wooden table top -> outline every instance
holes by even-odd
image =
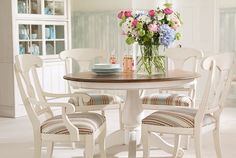
[[[155,82],[172,81],[185,80],[194,79],[200,77],[200,74],[191,72],[190,71],[176,70],[171,70],[173,71],[169,71],[164,74],[160,74],[149,76],[143,74],[131,73],[124,73],[124,72],[112,74],[113,75],[97,75],[96,73],[92,72],[81,72],[65,75],[63,78],[66,80],[80,82],[87,82],[106,83],[116,83],[143,82]]]

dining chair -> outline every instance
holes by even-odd
[[[144,109],[148,109],[153,110],[160,109],[161,107],[165,108],[169,107],[165,105],[181,106],[186,107],[194,107],[196,95],[196,90],[197,82],[195,79],[193,82],[188,85],[176,87],[170,87],[163,89],[159,89],[159,93],[151,93],[151,94],[144,91],[141,96],[142,101]],[[166,50],[165,55],[167,57],[169,65],[172,67],[168,67],[168,70],[174,70],[172,69],[178,70],[178,69],[182,70],[186,67],[189,67],[188,71],[197,72],[198,70],[199,65],[199,61],[203,58],[203,52],[200,50],[195,49],[191,48],[170,48]]]
[[[101,157],[106,157],[105,151],[105,147],[106,125],[105,117],[99,114],[95,113],[76,113],[74,105],[69,103],[55,102],[48,102],[48,97],[53,98],[71,97],[71,94],[55,94],[46,92],[45,93],[41,87],[37,73],[37,69],[41,68],[43,63],[39,56],[29,55],[17,55],[15,58],[15,63],[14,65],[16,78],[23,103],[33,128],[34,140],[34,158],[41,158],[41,152],[42,142],[47,142],[47,157],[50,158],[52,157],[54,144],[57,142],[82,142],[85,146],[85,158],[92,158],[94,153],[95,141],[98,141],[99,144]],[[83,93],[75,94],[80,96],[85,102],[89,101],[90,97]],[[57,115],[53,113],[52,107],[58,107],[62,109],[61,114]]]
[[[122,119],[121,121],[121,116],[123,100],[118,96],[105,93],[103,91],[99,90],[94,90],[82,89],[78,87],[76,82],[68,81],[68,84],[69,92],[74,93],[80,92],[84,92],[88,94],[91,98],[89,102],[85,103],[81,102],[78,97],[71,97],[70,102],[71,103],[75,105],[77,111],[85,112],[90,111],[102,111],[103,116],[104,114],[104,110],[119,109],[120,127],[121,128],[123,128]],[[104,50],[89,48],[77,48],[79,49],[74,49],[62,51],[59,56],[64,62],[65,60],[65,66],[66,74],[79,72],[90,71],[94,63],[102,63],[106,62],[107,54]]]
[[[171,108],[172,106],[183,107],[189,107],[194,108],[195,106],[196,90],[197,84],[197,80],[196,78],[193,82],[188,84],[188,85],[176,87],[169,87],[164,89],[160,89],[159,88],[158,93],[148,93],[144,91],[141,96],[142,101],[143,105],[143,108],[147,110],[154,110]],[[203,58],[204,55],[202,51],[198,49],[177,47],[178,48],[170,48],[166,50],[165,54],[167,58],[168,62],[167,69],[170,70],[179,70],[177,69],[184,70],[187,66],[187,70],[193,72],[198,72],[199,65],[199,61]],[[183,144],[184,149],[188,149],[189,147],[189,142],[190,138],[188,137],[183,137],[182,146]]]
[[[169,109],[164,110],[160,110],[151,114],[142,120],[142,136],[144,152],[143,157],[148,158],[149,157],[150,139],[151,135],[155,133],[166,133],[175,135],[175,140],[174,144],[173,157],[176,158],[178,155],[180,140],[181,135],[189,135],[193,137],[195,141],[195,145],[196,155],[197,158],[202,158],[202,153],[201,149],[202,139],[201,137],[203,133],[213,131],[214,142],[216,150],[217,158],[221,158],[222,156],[220,141],[220,117],[224,106],[224,102],[230,87],[231,82],[232,78],[233,70],[232,70],[235,65],[235,58],[233,53],[224,53],[222,54],[214,55],[206,58],[202,64],[203,69],[207,72],[208,76],[203,95],[201,102],[198,109],[186,108],[181,108],[173,107]]]

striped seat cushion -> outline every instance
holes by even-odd
[[[104,94],[89,94],[89,95],[91,98],[89,102],[85,102],[82,104],[87,105],[97,105],[114,104],[118,104],[122,102],[122,99],[119,97],[114,95]],[[69,99],[69,103],[70,103],[76,106],[79,106],[79,98],[80,98],[77,94],[77,96],[72,97]]]
[[[153,113],[142,120],[143,125],[144,124],[160,126],[176,127],[187,128],[194,128],[194,119],[196,115],[197,111],[196,109],[188,109],[172,108],[174,109],[166,110],[161,110]],[[209,114],[206,114],[204,117],[202,124],[202,126],[205,126],[216,122],[213,116]]]
[[[192,102],[192,100],[189,96],[185,95],[177,94],[167,94],[169,93],[161,94],[155,93],[153,94],[147,95],[142,97],[142,102],[143,104],[160,105],[169,105],[180,106],[184,106],[188,107],[191,106]]]
[[[91,134],[97,130],[105,121],[105,117],[99,114],[93,113],[75,113],[71,114],[68,114],[68,116],[70,120],[79,130],[79,134]],[[68,135],[69,133],[63,122],[62,117],[63,116],[60,115],[56,116],[43,122],[41,126],[41,133],[46,134],[63,134]]]

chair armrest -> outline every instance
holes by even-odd
[[[49,97],[51,98],[47,100],[50,100],[62,98],[76,97],[80,97],[80,100],[83,102],[87,102],[92,98],[87,94],[82,92],[70,93],[59,94],[46,92],[43,92],[43,93],[45,97]]]
[[[62,118],[64,123],[70,134],[71,140],[72,141],[78,141],[80,140],[79,135],[79,129],[70,121],[68,115],[66,114],[73,113],[75,112],[75,108],[74,105],[73,105],[69,103],[63,103],[57,102],[49,103],[41,101],[39,101],[33,98],[30,98],[28,99],[31,104],[39,106],[56,107],[62,107]]]
[[[65,114],[70,113],[71,113],[75,112],[75,108],[73,104],[68,103],[54,102],[49,103],[47,102],[39,101],[33,98],[30,98],[28,99],[31,104],[39,106],[55,107],[60,107],[66,110],[67,111],[63,111]]]

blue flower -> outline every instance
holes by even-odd
[[[159,31],[160,35],[159,40],[160,44],[166,46],[164,47],[168,47],[171,43],[173,43],[175,39],[175,36],[176,32],[170,27],[166,24],[162,24],[164,25],[161,25]]]

